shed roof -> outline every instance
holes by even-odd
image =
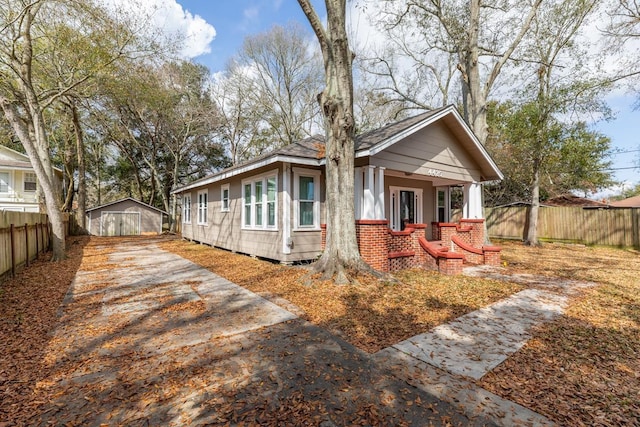
[[[95,210],[99,210],[125,201],[131,201],[143,206],[159,212],[165,214],[169,215],[167,212],[145,203],[131,197],[127,197],[111,202],[98,206],[91,208],[86,210],[86,212],[90,212]]]

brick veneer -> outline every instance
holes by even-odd
[[[366,262],[373,268],[380,271],[389,271],[388,252],[389,254],[388,243],[388,220],[356,220],[356,236],[362,258]]]
[[[484,219],[460,219],[460,225],[465,226],[471,228],[471,235],[470,244],[475,247],[480,248],[484,243]]]
[[[419,267],[438,270],[442,274],[448,275],[461,274],[464,262],[494,265],[500,265],[500,248],[493,246],[483,246],[484,238],[484,220],[464,219],[458,223],[433,223],[432,238],[436,233],[443,246],[430,246],[426,239],[426,224],[407,224],[404,231],[393,231],[389,229],[387,220],[356,220],[356,234],[361,256],[372,268],[383,272]],[[326,225],[322,223],[322,250],[326,245]]]

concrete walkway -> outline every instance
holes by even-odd
[[[524,274],[506,275],[501,268],[486,266],[464,268],[466,275],[520,283],[532,287],[495,303],[434,328],[429,332],[412,337],[379,352],[375,356],[379,362],[385,365],[409,383],[449,402],[457,402],[469,414],[482,414],[490,417],[501,426],[517,425],[540,426],[553,425],[548,419],[517,404],[506,400],[477,386],[466,379],[479,380],[518,350],[531,338],[533,328],[562,314],[568,303],[569,298],[585,288],[596,284]]]
[[[442,400],[423,389],[408,386],[405,380],[391,373],[382,362],[266,300],[192,263],[141,240],[126,240],[114,247],[111,242],[107,256],[90,252],[85,258],[62,308],[60,321],[46,353],[45,365],[49,373],[48,380],[38,385],[44,396],[53,396],[34,425],[134,425],[276,425],[304,424],[328,427],[346,425],[434,425],[475,426],[497,425],[480,414],[468,417],[463,409]]]

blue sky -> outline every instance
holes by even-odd
[[[276,24],[285,24],[294,20],[307,26],[307,22],[296,0],[233,0],[229,1],[193,0],[176,0],[186,12],[200,17],[215,29],[215,37],[208,45],[210,52],[193,58],[206,66],[214,73],[223,69],[228,60],[238,51],[247,35],[256,34],[267,30]],[[609,99],[610,104],[617,114],[616,120],[606,123],[595,124],[596,129],[610,137],[614,148],[624,153],[612,156],[615,178],[630,184],[640,184],[640,169],[631,169],[640,163],[640,125],[640,111],[633,111],[634,97],[621,94]],[[314,0],[317,12],[322,15],[324,13],[323,2]],[[175,0],[159,0],[171,3]]]

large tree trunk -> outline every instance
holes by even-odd
[[[464,49],[460,52],[461,62],[459,69],[462,73],[461,78],[462,82],[463,116],[483,145],[485,144],[488,134],[488,130],[486,112],[486,106],[487,88],[482,86],[480,74],[480,65],[479,61],[480,49],[479,45],[480,19],[480,0],[471,0],[469,3],[469,22],[468,26],[467,43]]]
[[[78,180],[77,199],[78,203],[77,216],[78,224],[80,228],[80,234],[86,234],[86,178],[85,151],[82,128],[80,122],[76,105],[72,101],[70,105],[72,116],[76,146],[78,170]]]
[[[324,118],[326,141],[326,215],[327,235],[325,251],[314,266],[315,270],[323,273],[323,278],[335,278],[336,283],[348,283],[348,270],[354,272],[358,270],[373,271],[360,257],[356,238],[354,204],[354,157],[355,153],[354,140],[355,125],[353,113],[353,87],[352,66],[353,54],[349,47],[345,24],[346,0],[325,0],[327,15],[327,26],[326,31],[309,0],[298,0],[320,43],[324,61],[326,87],[318,97]]]
[[[52,228],[52,260],[57,261],[65,258],[65,233],[63,219],[60,209],[59,192],[56,188],[48,152],[40,147],[42,141],[46,141],[46,133],[41,113],[36,110],[35,114],[38,118],[30,116],[31,121],[24,121],[20,114],[17,106],[0,95],[0,104],[6,117],[11,125],[13,130],[25,149],[33,167],[44,196],[47,212]],[[46,153],[45,159],[41,157],[41,153]]]

